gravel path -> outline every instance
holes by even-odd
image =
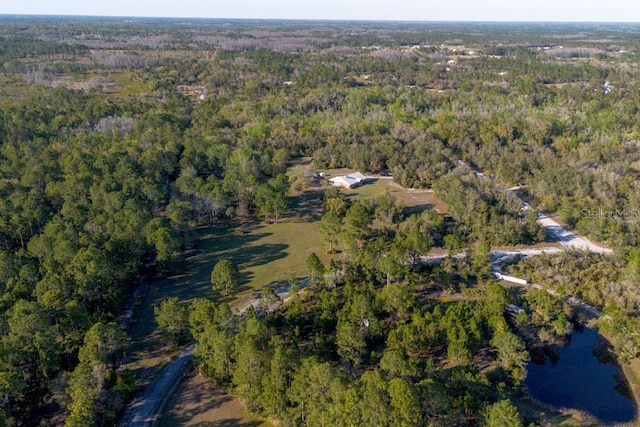
[[[131,427],[140,427],[153,426],[161,412],[169,392],[182,376],[188,367],[192,357],[194,346],[193,344],[188,347],[179,355],[174,358],[158,375],[149,386],[142,397],[131,402],[124,414],[119,425]]]

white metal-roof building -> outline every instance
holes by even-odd
[[[349,174],[335,177],[328,179],[329,184],[339,187],[350,188],[354,188],[367,182],[370,178],[366,176],[359,172]]]

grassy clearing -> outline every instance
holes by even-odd
[[[378,178],[373,182],[354,189],[345,189],[346,194],[355,194],[359,198],[375,198],[387,192],[396,197],[401,204],[405,207],[405,214],[420,212],[427,210],[435,210],[442,214],[447,214],[447,205],[441,200],[437,198],[432,190],[426,189],[404,189],[392,180],[387,178]]]
[[[436,197],[432,189],[407,189],[394,182],[392,178],[374,175],[374,181],[353,189],[341,189],[346,194],[354,198],[375,198],[387,192],[396,197],[405,207],[405,214],[420,212],[433,209],[445,215],[448,211],[446,203]],[[354,171],[346,169],[335,169],[326,172],[328,178],[349,173]]]
[[[229,300],[232,307],[237,307],[256,297],[254,292],[273,282],[286,281],[293,275],[297,277],[306,277],[304,262],[310,253],[315,252],[325,263],[329,262],[327,247],[317,225],[322,212],[322,192],[311,191],[292,198],[290,215],[286,215],[277,223],[250,222],[218,225],[200,229],[194,241],[194,249],[186,254],[184,273],[152,282],[137,312],[137,323],[130,333],[133,342],[128,352],[129,360],[128,367],[136,371],[138,389],[143,390],[179,350],[162,346],[162,340],[154,319],[153,308],[167,298],[176,297],[187,303],[198,297],[216,299],[220,296],[211,289],[210,275],[215,263],[222,259],[229,259],[238,264],[242,277],[240,286]]]
[[[309,191],[293,198],[291,211],[296,215],[283,218],[277,223],[268,224],[261,222],[244,224],[239,226],[214,229],[200,240],[199,254],[191,259],[190,263],[198,268],[200,274],[194,278],[197,282],[209,284],[211,270],[217,261],[228,258],[238,265],[241,273],[241,283],[234,296],[232,306],[240,306],[255,297],[255,291],[275,282],[287,282],[292,276],[300,278],[306,276],[305,260],[313,251],[327,264],[330,258],[326,253],[328,249],[318,225],[322,209],[322,192]]]

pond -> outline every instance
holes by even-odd
[[[635,420],[637,408],[620,366],[607,360],[606,341],[595,330],[587,328],[577,328],[572,334],[566,346],[551,347],[538,354],[532,354],[532,360],[527,367],[528,371],[526,385],[530,396],[539,401],[557,407],[571,408],[587,412],[606,424],[629,422]]]

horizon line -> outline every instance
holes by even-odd
[[[159,20],[196,20],[237,21],[288,22],[333,22],[338,23],[342,22],[346,23],[350,22],[377,23],[412,23],[416,24],[425,23],[465,23],[488,24],[636,24],[640,24],[640,21],[574,21],[552,20],[542,21],[512,20],[504,20],[500,19],[494,20],[450,20],[446,19],[428,20],[404,19],[377,19],[355,18],[262,18],[240,17],[206,17],[184,16],[153,16],[131,15],[98,15],[72,14],[4,13],[0,13],[0,19],[5,18],[24,18],[29,19],[40,18],[52,19],[61,18],[124,19]]]

